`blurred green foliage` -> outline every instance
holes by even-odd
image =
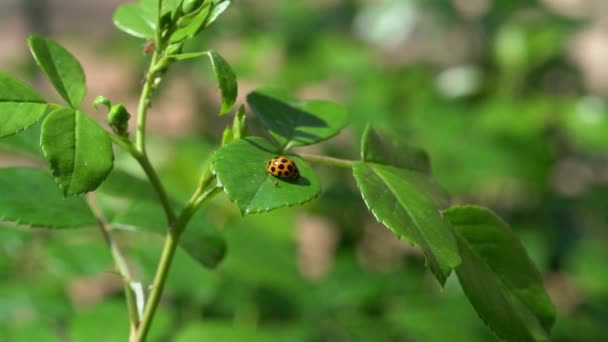
[[[326,97],[346,104],[351,114],[351,128],[321,148],[330,155],[355,158],[359,152],[358,140],[367,122],[401,135],[430,152],[433,172],[457,202],[475,202],[497,210],[512,226],[543,273],[559,313],[552,340],[556,341],[599,341],[608,339],[607,215],[608,191],[606,184],[608,141],[608,114],[605,99],[583,88],[583,74],[566,58],[568,41],[585,23],[554,14],[540,3],[527,1],[495,1],[478,15],[468,15],[449,1],[275,1],[239,1],[195,44],[210,46],[223,55],[235,70],[242,90],[259,85],[284,87],[303,96]],[[318,167],[323,190],[319,199],[303,207],[244,217],[221,195],[206,212],[208,220],[223,230],[228,242],[227,258],[216,271],[204,270],[183,252],[178,253],[150,339],[154,341],[488,341],[497,340],[476,315],[452,276],[442,292],[424,268],[420,256],[402,245],[392,255],[380,227],[368,213],[347,171]],[[108,341],[127,340],[127,318],[118,277],[112,270],[110,255],[98,230],[52,231],[1,228],[0,242],[0,341]],[[219,139],[227,120],[214,118],[220,102],[203,99],[199,111],[210,116],[201,118],[200,133],[168,143],[165,138],[157,138],[149,155],[157,156],[164,182],[176,198],[187,197],[209,152],[210,141]],[[126,232],[119,235],[140,278],[150,280],[163,243],[157,237]],[[201,87],[214,90],[214,74],[201,63],[191,62]],[[331,238],[315,240],[320,231],[306,235],[306,227],[320,218]],[[12,153],[32,149],[25,140],[18,140]],[[122,162],[119,154],[116,167],[130,172],[138,168]],[[123,50],[105,52],[108,56],[125,55]],[[310,277],[316,266],[326,270]]]

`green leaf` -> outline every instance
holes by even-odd
[[[40,140],[41,123],[39,120],[38,122],[18,134],[17,134],[0,139],[0,149],[6,150],[6,151],[24,154],[39,160],[44,161],[44,156],[41,149]]]
[[[217,267],[226,254],[226,243],[222,235],[205,218],[204,212],[199,212],[194,215],[180,239],[180,245],[193,259],[206,268],[213,268]],[[158,203],[146,202],[137,201],[133,203],[125,210],[115,215],[111,221],[113,228],[122,230],[137,231],[143,231],[156,234],[163,235],[167,232],[167,222],[164,212]]]
[[[208,26],[212,24],[228,7],[232,2],[231,0],[215,0],[213,1],[214,5],[208,20],[207,21],[206,26]]]
[[[119,6],[113,16],[113,24],[119,29],[128,34],[139,38],[148,39],[154,39],[156,23],[156,13],[151,11],[147,11],[138,3],[127,3]]]
[[[233,107],[237,97],[238,91],[238,86],[236,76],[234,72],[230,66],[219,54],[211,50],[204,52],[184,53],[173,55],[172,58],[179,60],[183,60],[197,58],[204,55],[208,56],[211,62],[221,94],[222,106],[221,105],[220,115],[228,113]]]
[[[218,230],[209,223],[201,212],[198,212],[192,219],[188,226],[180,238],[180,246],[197,262],[207,268],[216,268],[224,258],[227,248],[225,240]]]
[[[543,280],[527,254],[521,242],[501,219],[488,209],[475,206],[458,206],[451,208],[444,213],[446,219],[454,226],[456,238],[462,259],[462,264],[456,268],[456,273],[467,296],[480,317],[498,336],[511,341],[548,341],[549,333],[555,319],[555,310],[543,286]]]
[[[9,136],[24,130],[38,121],[45,113],[47,106],[46,101],[34,90],[24,83],[14,78],[7,74],[0,72],[0,137]]]
[[[431,173],[430,161],[428,156],[424,150],[409,145],[403,138],[388,132],[379,131],[368,125],[364,132],[362,142],[362,160],[368,162],[379,163],[422,172],[427,174]]]
[[[177,24],[178,28],[171,36],[170,42],[177,42],[194,37],[197,34],[203,30],[207,25],[207,21],[209,17],[211,4],[210,2],[206,2],[199,9],[194,12],[184,16],[177,20]]]
[[[6,221],[40,227],[67,228],[94,225],[97,221],[87,204],[82,197],[63,198],[62,194],[54,183],[50,174],[43,170],[32,168],[7,168],[0,170],[0,189],[2,189],[2,196],[0,196],[0,221]]]
[[[147,181],[130,174],[126,171],[114,168],[109,174],[104,182],[98,189],[99,192],[113,196],[141,201],[154,202],[158,200],[158,195]]]
[[[247,102],[271,134],[280,144],[283,149],[295,146],[301,146],[313,144],[330,138],[337,134],[347,123],[348,115],[345,108],[333,102],[321,100],[311,100],[305,101],[292,98],[280,91],[274,90],[257,90],[247,95]]]
[[[78,108],[86,92],[85,76],[82,67],[78,61],[73,55],[60,45],[52,40],[35,35],[29,37],[28,42],[31,52],[38,65],[46,75],[57,91],[70,106],[75,109]]]
[[[221,115],[228,113],[232,109],[237,97],[238,89],[236,75],[230,66],[219,54],[214,51],[208,51],[207,54],[210,60],[221,92],[222,104],[220,114]]]
[[[268,211],[287,206],[291,206],[307,202],[317,197],[320,192],[320,186],[317,178],[312,169],[299,158],[295,156],[290,156],[296,163],[301,175],[295,183],[276,178],[269,174],[265,167],[268,161],[279,154],[275,147],[266,140],[259,137],[247,137],[224,146],[212,156],[212,169],[231,201],[237,205],[243,214],[247,214]]]
[[[432,179],[419,172],[407,170],[385,165],[358,162],[353,167],[353,172],[357,183],[367,207],[372,211],[377,220],[392,230],[395,235],[421,248],[428,262],[430,269],[443,286],[452,268],[456,267],[460,262],[457,247],[450,226],[442,217],[437,206],[435,195],[436,190],[428,191],[436,187]]]
[[[84,112],[65,108],[61,108],[51,112],[42,124],[41,143],[45,157],[49,162],[53,176],[65,195],[73,195],[95,190],[104,180],[113,167],[113,152],[110,138],[102,128]]]

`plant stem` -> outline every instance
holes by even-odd
[[[140,322],[136,304],[136,299],[131,286],[133,279],[125,257],[111,234],[108,224],[100,211],[96,205],[93,205],[93,197],[89,197],[89,206],[93,212],[97,219],[100,230],[107,244],[110,249],[113,260],[116,267],[123,280],[123,285],[125,293],[125,298],[127,305],[132,330],[137,328]]]
[[[136,153],[134,156],[146,174],[152,186],[158,194],[162,206],[164,210],[169,223],[169,228],[173,225],[176,220],[176,217],[168,195],[157,174],[155,170],[151,164],[147,156],[139,151],[135,151]]]
[[[185,207],[181,211],[179,216],[175,221],[173,226],[168,231],[163,250],[154,279],[153,283],[151,287],[151,291],[135,341],[140,342],[145,341],[161,297],[171,264],[177,248],[181,234],[192,216],[200,206],[218,192],[220,188],[215,187],[206,191],[200,195],[204,189],[198,187],[195,193]]]
[[[147,113],[150,106],[151,96],[152,98],[154,80],[156,77],[156,73],[154,69],[158,58],[158,54],[155,50],[153,54],[149,69],[146,75],[141,94],[139,99],[137,116],[136,137],[136,141],[135,145],[138,151],[145,155],[145,144],[146,122]]]
[[[350,168],[358,161],[352,160],[342,159],[326,156],[318,155],[302,154],[298,154],[301,158],[308,161],[313,162],[321,163],[334,166]]]

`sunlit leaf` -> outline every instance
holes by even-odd
[[[24,83],[14,78],[7,74],[0,72],[0,137],[8,136],[22,131],[37,122],[45,113],[47,106],[46,102],[39,94]]]
[[[29,47],[38,65],[46,75],[57,91],[72,108],[78,108],[86,92],[85,76],[82,67],[76,58],[62,46],[50,39],[35,35],[31,35],[28,40]]]
[[[275,147],[263,138],[257,137],[248,137],[223,146],[212,158],[212,168],[227,195],[239,208],[243,214],[267,211],[287,206],[291,206],[307,202],[318,196],[320,189],[318,180],[312,169],[299,158],[295,156],[290,156],[296,163],[301,175],[297,181],[288,181],[273,177],[265,169],[267,162],[279,153]]]
[[[427,190],[436,186],[425,174],[385,165],[359,162],[353,166],[353,172],[359,188],[367,206],[379,222],[391,229],[395,235],[421,248],[428,262],[430,269],[442,285],[453,268],[460,263],[458,252],[450,226],[441,216],[432,192]]]
[[[102,128],[86,114],[81,111],[75,111],[71,109],[63,108],[54,111],[47,116],[42,125],[41,142],[45,157],[49,162],[52,173],[63,192],[66,196],[84,193],[95,189],[101,184],[113,167],[113,152],[110,138]]]

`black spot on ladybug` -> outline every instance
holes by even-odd
[[[277,174],[280,178],[282,175],[282,171],[278,171]]]
[[[270,168],[273,173],[274,171],[275,173],[276,169],[274,166]]]
[[[288,161],[288,160],[284,158],[280,161],[283,163],[287,163]]]
[[[283,164],[279,164],[278,167],[279,169],[283,170],[285,167],[285,165]]]
[[[287,168],[288,168],[289,171],[293,171],[293,167],[290,163]]]
[[[290,172],[289,171],[285,171],[284,173],[284,177],[285,176],[289,177],[290,176]]]

